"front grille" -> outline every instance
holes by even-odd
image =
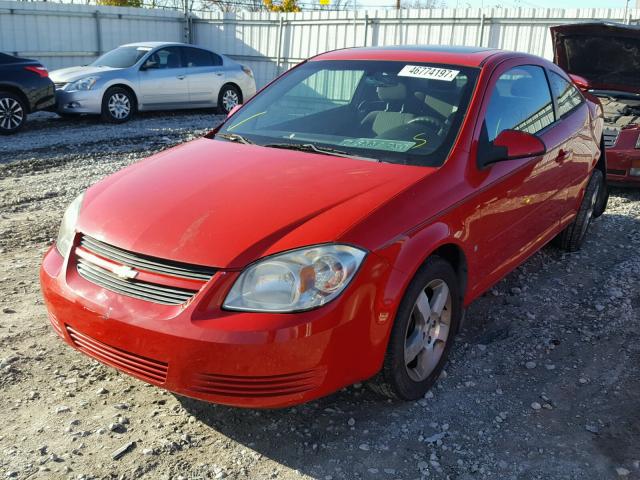
[[[108,365],[125,371],[130,374],[145,380],[162,383],[166,381],[168,369],[168,364],[151,358],[141,356],[107,345],[79,332],[73,328],[67,325],[66,329],[75,346],[81,351],[94,358]]]
[[[620,131],[618,128],[613,128],[605,127],[604,132],[603,132],[605,148],[610,148],[614,147],[617,141]]]
[[[144,270],[182,278],[203,280],[208,281],[216,271],[214,268],[189,264],[167,260],[131,252],[110,245],[95,239],[87,235],[83,235],[80,242],[80,246],[102,257],[115,262],[132,267],[137,267]]]
[[[323,378],[319,370],[310,370],[291,374],[268,376],[238,376],[203,373],[195,374],[192,380],[191,390],[200,393],[223,396],[248,397],[267,397],[282,396],[302,393],[318,386]]]
[[[107,268],[103,265],[99,265],[79,253],[76,255],[78,272],[81,277],[108,290],[124,295],[156,303],[168,305],[179,305],[185,303],[197,293],[202,286],[212,277],[216,270],[212,268],[172,261],[135,253],[113,246],[84,235],[80,242],[80,247],[93,255],[119,266],[131,267],[140,272],[148,272],[161,275],[163,279],[162,283],[143,280],[123,278]],[[182,286],[171,285],[171,277],[182,282]],[[185,288],[184,283],[185,279],[192,282],[193,288]]]
[[[169,305],[179,305],[189,300],[198,291],[163,286],[147,282],[123,279],[111,272],[78,257],[77,266],[78,273],[87,280],[109,290],[128,296],[157,303]]]

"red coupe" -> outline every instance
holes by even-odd
[[[242,407],[279,407],[305,402],[367,378],[381,393],[408,400],[423,396],[440,375],[467,305],[551,240],[568,250],[579,249],[591,221],[606,209],[605,158],[602,150],[603,114],[596,98],[580,91],[558,65],[530,55],[481,48],[389,47],[337,50],[307,60],[275,80],[206,137],[163,152],[112,175],[76,198],[66,211],[56,243],[45,256],[41,270],[42,289],[53,328],[70,345],[92,357],[150,383],[189,397]]]

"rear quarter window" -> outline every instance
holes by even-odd
[[[557,117],[561,118],[572,112],[575,108],[583,103],[584,99],[577,87],[572,83],[568,81],[558,74],[550,70],[549,75],[549,80],[551,88],[557,107]]]

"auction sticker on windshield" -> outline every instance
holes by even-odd
[[[381,139],[359,138],[348,138],[339,143],[341,146],[345,146],[358,148],[382,150],[396,152],[405,152],[412,148],[416,142]]]
[[[410,77],[435,80],[448,81],[453,81],[459,73],[459,70],[455,70],[443,68],[430,67],[411,65],[406,65],[398,74],[398,76]]]

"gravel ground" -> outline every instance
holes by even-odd
[[[609,211],[594,223],[583,251],[569,255],[548,246],[471,306],[450,363],[435,389],[416,403],[395,403],[382,399],[359,384],[324,399],[291,409],[268,411],[240,410],[186,399],[146,385],[86,357],[63,344],[50,329],[39,292],[37,273],[40,259],[55,235],[64,208],[80,191],[106,175],[159,150],[203,134],[220,119],[210,112],[145,115],[123,126],[106,126],[94,120],[61,120],[49,114],[36,114],[23,134],[0,141],[0,478],[151,479],[242,478],[391,479],[445,478],[458,479],[640,479],[640,190],[613,189]]]

